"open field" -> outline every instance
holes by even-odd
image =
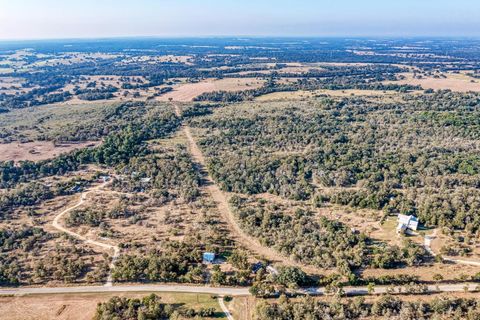
[[[141,293],[109,294],[80,294],[70,295],[66,294],[18,297],[0,297],[0,313],[5,320],[48,320],[52,319],[79,320],[90,320],[94,317],[96,308],[98,303],[106,301],[115,296],[133,298],[140,298],[145,297],[148,293]],[[204,294],[162,293],[158,295],[163,303],[172,304],[186,308],[192,308],[198,310],[201,308],[215,308],[216,312],[219,316],[214,318],[223,318],[221,310],[216,299],[210,295]]]
[[[65,293],[38,295],[14,296],[0,296],[0,311],[7,315],[6,319],[60,319],[85,320],[93,318],[97,304],[104,302],[113,297],[128,298],[136,298],[140,299],[148,295],[150,291],[146,290],[141,293],[134,292],[126,293],[119,292],[115,293],[83,293],[69,294]],[[198,310],[202,308],[213,308],[215,312],[214,318],[219,319],[226,318],[219,305],[215,296],[208,294],[156,292],[156,294],[164,304],[173,304],[175,308]],[[225,303],[228,309],[233,315],[234,319],[243,320],[250,320],[255,319],[255,309],[259,304],[270,303],[284,303],[275,298],[265,299],[244,296],[246,297],[236,297]],[[479,293],[473,292],[462,292],[457,288],[456,292],[421,294],[403,294],[394,298],[404,302],[418,302],[427,303],[451,299],[475,299]],[[319,301],[329,303],[358,303],[358,299],[345,297],[340,298],[329,295],[321,295],[307,299],[311,301]],[[383,295],[366,296],[361,301],[370,304],[383,300],[393,298]],[[294,297],[287,300],[291,303],[306,301],[301,297]],[[368,317],[368,319],[385,319],[382,317]],[[200,319],[211,319],[204,317]],[[178,319],[185,319],[183,316]]]
[[[444,281],[452,282],[463,281],[479,273],[480,271],[480,267],[463,265],[451,263],[433,263],[435,264],[415,267],[409,267],[390,269],[371,268],[362,270],[360,273],[363,277],[370,277],[375,278],[385,276],[411,275],[418,276],[419,279],[426,282],[430,282],[435,283],[435,275],[441,275]]]
[[[48,105],[36,107],[14,110],[10,112],[0,114],[0,131],[4,142],[16,141],[23,142],[31,142],[40,140],[44,137],[53,137],[56,135],[63,135],[67,132],[82,125],[86,126],[94,124],[99,118],[108,106],[112,106],[115,102],[97,102],[73,104],[69,105],[65,104]]]
[[[252,78],[224,78],[226,79],[217,80],[211,79],[205,80],[195,83],[184,84],[174,87],[174,91],[168,93],[163,95],[158,99],[161,101],[169,101],[171,98],[173,101],[184,102],[192,101],[196,97],[202,94],[202,93],[218,91],[239,91],[258,88],[261,87],[265,80],[260,80]]]
[[[77,201],[78,196],[73,194],[53,198],[43,201],[37,205],[32,205],[27,208],[19,208],[7,214],[9,218],[0,220],[0,234],[10,237],[11,245],[6,245],[3,241],[2,258],[7,259],[12,259],[17,267],[22,269],[22,273],[17,275],[17,281],[22,284],[39,285],[60,285],[68,283],[103,283],[105,275],[102,270],[107,257],[103,256],[103,252],[85,244],[54,229],[51,224],[55,215],[66,207],[70,206]],[[36,182],[52,190],[66,184],[75,185],[79,180],[86,184],[93,180],[92,175],[96,173],[98,168],[91,167],[59,177],[50,177],[42,179]]]
[[[12,87],[22,87],[20,86],[24,83],[24,79],[20,78],[10,77],[0,77],[0,91],[3,92],[6,90],[10,89]]]
[[[477,239],[470,237],[464,233],[458,231],[450,235],[446,235],[441,232],[437,232],[434,238],[431,243],[431,247],[433,251],[441,254],[442,256],[454,259],[469,261],[480,261],[480,245]]]
[[[442,77],[424,76],[420,79],[412,77],[414,75],[410,73],[402,74],[406,78],[393,83],[416,85],[420,85],[425,89],[444,90],[448,89],[453,91],[460,92],[467,92],[471,91],[476,92],[480,92],[480,79],[475,79],[464,74],[442,73]]]
[[[86,199],[85,204],[77,208],[75,212],[108,212],[114,208],[123,207],[127,202],[129,210],[139,213],[131,218],[103,218],[100,226],[84,224],[77,226],[71,226],[69,229],[89,239],[111,243],[126,242],[132,246],[132,250],[126,249],[125,252],[131,251],[136,252],[136,246],[146,251],[150,248],[155,248],[162,240],[175,241],[183,241],[194,233],[201,233],[200,226],[207,209],[211,214],[215,211],[207,196],[199,202],[189,204],[180,200],[164,204],[155,204],[156,200],[145,193],[137,193],[117,192],[109,189],[95,191]],[[61,222],[62,225],[69,225],[64,221],[69,217],[68,213]]]
[[[354,96],[369,98],[380,98],[384,99],[389,98],[393,99],[398,93],[390,91],[364,90],[351,89],[349,90],[333,90],[321,89],[323,90],[307,91],[281,92],[277,92],[264,95],[257,98],[256,97],[256,101],[263,102],[273,101],[292,100],[305,100],[320,96],[343,97],[356,97]]]
[[[0,161],[23,161],[27,160],[32,161],[39,161],[54,158],[60,155],[71,151],[85,148],[98,146],[100,142],[91,141],[76,143],[60,143],[56,144],[48,141],[37,141],[35,142],[19,143],[15,142],[3,144],[0,144]]]

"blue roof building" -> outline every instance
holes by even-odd
[[[260,269],[264,267],[263,263],[262,262],[259,262],[255,263],[252,267],[252,271],[255,273],[257,273]]]
[[[213,263],[215,259],[215,253],[208,252],[204,252],[206,253],[203,253],[203,262],[206,263]]]

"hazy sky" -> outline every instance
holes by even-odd
[[[217,35],[356,36],[480,36],[480,0],[221,0],[0,0],[0,39],[71,38],[86,37],[133,36],[194,36]]]

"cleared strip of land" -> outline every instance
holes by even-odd
[[[195,162],[203,174],[204,178],[206,181],[204,188],[211,196],[215,202],[219,211],[224,218],[237,241],[238,241],[248,249],[256,253],[256,254],[273,262],[280,262],[285,265],[290,266],[295,266],[301,268],[305,271],[311,273],[318,273],[318,269],[313,267],[298,263],[280,254],[273,249],[262,245],[255,239],[243,231],[236,221],[233,213],[228,203],[226,194],[220,189],[206,169],[206,161],[203,155],[191,133],[190,127],[187,125],[183,125],[183,131],[189,143],[189,149]],[[175,105],[175,112],[180,118],[181,114],[181,111],[178,105]]]

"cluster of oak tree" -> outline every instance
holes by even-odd
[[[200,143],[208,158],[210,171],[223,190],[248,194],[270,193],[297,200],[320,198],[326,205],[330,202],[356,207],[383,210],[386,215],[400,213],[417,215],[424,225],[463,229],[474,235],[479,233],[480,221],[476,212],[479,206],[480,196],[478,192],[480,159],[475,141],[480,135],[479,117],[480,95],[473,93],[454,93],[445,90],[419,95],[401,95],[399,101],[368,100],[356,97],[339,99],[321,98],[307,102],[279,102],[273,103],[234,105],[217,110],[214,114],[191,120],[192,125],[212,131]],[[339,191],[332,192],[321,191],[332,188]]]
[[[327,302],[308,297],[295,301],[282,297],[277,303],[271,303],[263,301],[257,303],[256,310],[256,316],[258,320],[276,319],[280,320],[323,319],[361,319],[365,318],[386,319],[402,319],[406,320],[427,319],[459,319],[472,320],[480,318],[480,301],[476,299],[439,297],[427,302],[421,301],[407,301],[391,296],[383,296],[372,302],[368,302],[363,298],[355,298],[350,301],[335,300]]]
[[[107,257],[93,258],[97,254],[90,249],[79,245],[75,240],[61,237],[57,234],[52,234],[38,227],[26,227],[16,228],[0,229],[0,285],[43,284],[52,281],[67,283],[76,283],[84,281],[90,282],[100,282],[105,279],[109,268],[109,261]]]
[[[111,166],[127,163],[132,157],[145,155],[149,153],[146,142],[152,139],[162,138],[173,132],[178,128],[180,121],[170,109],[160,107],[151,109],[145,113],[141,108],[126,106],[119,106],[106,114],[102,122],[108,124],[111,119],[118,119],[122,113],[126,113],[126,117],[117,122],[117,125],[109,128],[102,144],[94,148],[87,148],[71,152],[52,159],[35,162],[29,161],[22,161],[17,164],[11,161],[0,162],[0,187],[14,187],[18,183],[34,180],[43,177],[55,175],[61,175],[69,171],[75,171],[83,164],[96,163]],[[88,128],[93,132],[97,132],[98,125]],[[139,117],[135,119],[136,111],[140,112]]]
[[[393,268],[405,265],[419,265],[425,261],[428,255],[423,248],[409,241],[401,248],[384,244],[374,243],[365,235],[357,232],[339,221],[333,221],[323,217],[317,217],[307,209],[298,208],[293,211],[286,206],[261,200],[257,201],[235,196],[229,201],[243,229],[256,238],[265,246],[272,247],[281,253],[295,260],[318,267],[325,268],[335,267],[350,280],[355,279],[351,270],[362,267],[387,268]]]
[[[121,179],[114,180],[113,187],[124,192],[147,192],[153,196],[159,203],[164,203],[177,198],[182,199],[187,202],[192,202],[196,200],[200,194],[199,188],[201,181],[201,177],[185,147],[179,145],[173,150],[166,148],[155,149],[151,154],[140,157],[134,157],[125,165],[118,170],[123,174]]]
[[[178,319],[179,317],[184,318],[210,318],[217,315],[215,308],[198,308],[200,309],[187,308],[179,304],[173,304],[163,303],[160,297],[154,294],[142,298],[112,297],[107,301],[98,304],[93,320],[131,319]]]

